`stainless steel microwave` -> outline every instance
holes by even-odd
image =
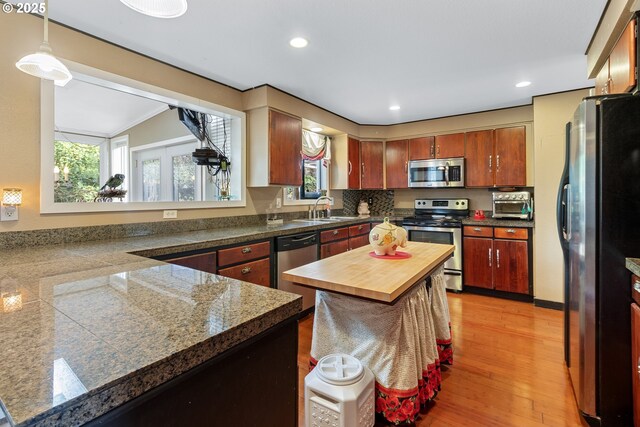
[[[533,200],[530,192],[524,191],[520,192],[493,192],[493,218],[514,218],[518,219],[531,220],[533,215]]]
[[[447,159],[417,160],[409,161],[408,174],[408,185],[413,188],[458,187],[464,187],[464,158],[449,158]]]

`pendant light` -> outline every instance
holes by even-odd
[[[44,40],[38,52],[31,54],[25,56],[16,63],[16,67],[20,70],[28,74],[44,79],[58,81],[67,81],[71,80],[72,76],[66,66],[53,56],[51,48],[48,42],[48,0],[45,0],[44,23]]]
[[[124,4],[130,8],[140,13],[154,17],[161,18],[175,18],[184,14],[187,9],[187,0],[119,0]]]

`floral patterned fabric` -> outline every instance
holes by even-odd
[[[312,368],[321,357],[334,353],[345,353],[354,356],[372,371],[376,380],[376,412],[389,422],[398,424],[414,422],[421,408],[436,396],[441,387],[440,356],[438,349],[431,297],[424,281],[413,288],[392,305],[384,304],[353,297],[317,290],[310,363]],[[443,269],[439,268],[433,276],[443,276]]]
[[[428,291],[431,303],[431,310],[435,328],[436,340],[438,348],[439,359],[440,363],[451,365],[453,364],[453,358],[452,337],[448,304],[446,293],[446,282],[444,276],[434,275],[431,278],[431,283]]]

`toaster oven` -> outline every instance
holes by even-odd
[[[494,192],[492,197],[493,201],[493,218],[511,218],[527,220],[531,220],[533,215],[533,200],[530,192],[524,191],[519,192]]]

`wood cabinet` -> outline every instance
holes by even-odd
[[[628,92],[634,89],[637,85],[637,51],[636,20],[632,19],[628,24],[610,53],[608,58],[598,73],[595,81],[596,95],[615,94]]]
[[[241,280],[260,285],[270,287],[272,282],[271,255],[271,241],[260,242],[240,245],[232,247],[218,250],[218,266],[223,268],[218,269],[217,274],[223,276]]]
[[[331,230],[327,230],[320,233],[320,258],[322,259],[360,247],[369,244],[368,237],[371,226],[369,223],[365,223]]]
[[[330,181],[330,189],[360,189],[360,169],[360,141],[348,135],[339,135],[333,138],[331,146],[332,154]]]
[[[216,251],[198,254],[175,258],[165,260],[169,263],[191,268],[202,271],[215,274],[217,270],[216,259]]]
[[[465,157],[465,133],[457,133],[455,134],[439,135],[435,137],[435,158],[448,158]]]
[[[409,156],[409,160],[424,160],[438,158],[447,158],[464,157],[465,153],[465,133],[457,133],[455,134],[450,134],[425,137],[415,138],[408,140]]]
[[[530,249],[528,240],[529,236],[528,230],[524,228],[483,227],[465,226],[463,230],[463,274],[465,286],[469,286],[520,294],[529,294],[530,275],[529,270]]]
[[[386,188],[390,189],[401,188],[408,188],[408,173],[409,145],[408,140],[396,140],[394,141],[387,141],[385,145],[385,155],[386,165],[385,163]]]
[[[248,187],[259,187],[273,185],[285,185],[298,186],[302,185],[302,159],[300,153],[302,145],[302,124],[301,119],[265,107],[248,112],[248,162],[247,166],[248,174]]]
[[[465,169],[467,187],[493,187],[526,186],[526,131],[524,126],[470,132],[466,134],[465,151],[466,164]]]
[[[219,275],[244,281],[268,287],[271,285],[271,279],[270,260],[267,258],[260,260],[249,262],[235,266],[217,270]]]
[[[424,160],[431,159],[435,158],[435,147],[434,143],[435,139],[433,136],[426,137],[414,138],[408,140],[409,150],[409,160]]]
[[[384,154],[382,141],[360,141],[360,148],[361,172],[361,189],[382,189],[384,184],[383,179],[383,160]]]

